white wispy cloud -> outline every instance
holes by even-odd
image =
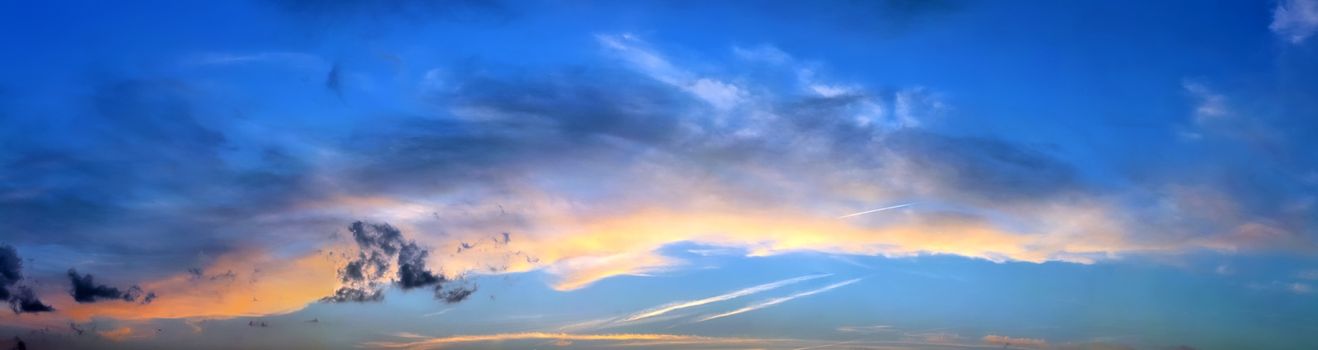
[[[758,285],[743,289],[707,298],[688,301],[681,301],[672,303],[635,313],[624,318],[619,322],[631,322],[662,315],[674,311],[737,298],[767,291],[782,287],[788,285],[806,281],[828,276],[832,274],[817,274],[804,276]]]
[[[1196,123],[1202,125],[1214,119],[1218,119],[1228,116],[1230,112],[1226,104],[1226,97],[1223,95],[1214,91],[1205,85],[1194,81],[1183,81],[1182,86],[1189,95],[1195,100],[1194,113]]]
[[[829,285],[821,288],[798,293],[783,297],[775,298],[750,305],[742,308],[727,312],[703,317],[694,322],[702,322],[731,316],[761,309],[779,304],[799,298],[821,293],[861,281],[857,278]]]
[[[679,68],[659,53],[650,49],[645,42],[631,34],[621,34],[619,35],[598,35],[597,39],[601,45],[610,50],[641,72],[656,80],[679,88],[708,103],[719,110],[727,110],[735,107],[747,98],[747,93],[735,84],[710,77],[701,77],[689,71]]]
[[[1281,0],[1273,12],[1273,20],[1269,27],[1277,35],[1294,44],[1299,44],[1318,31],[1318,0]]]

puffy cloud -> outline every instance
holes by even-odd
[[[351,258],[339,271],[340,279],[344,284],[334,294],[321,299],[328,302],[367,302],[383,300],[382,288],[389,284],[396,285],[403,290],[426,287],[433,288],[435,298],[450,303],[460,302],[472,294],[474,289],[449,285],[449,289],[443,286],[449,281],[446,277],[433,272],[426,267],[429,251],[419,247],[415,241],[404,239],[400,230],[387,224],[369,224],[359,221],[351,224],[349,230],[357,246],[355,257]],[[500,241],[494,243],[506,243],[509,239],[505,233]],[[471,248],[469,243],[460,243],[462,247]],[[393,271],[393,277],[388,276]]]

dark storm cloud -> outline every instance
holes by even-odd
[[[78,303],[90,303],[107,300],[122,300],[128,302],[137,302],[139,298],[142,299],[141,303],[146,304],[154,300],[156,296],[154,292],[146,293],[138,286],[134,285],[125,290],[110,286],[97,284],[91,274],[81,275],[74,269],[70,269],[67,273],[71,283],[71,289],[70,294]]]
[[[374,302],[383,300],[383,288],[391,283],[403,290],[422,288],[434,288],[435,298],[450,303],[460,302],[475,290],[456,287],[445,288],[446,278],[430,270],[425,263],[430,251],[420,247],[415,241],[405,239],[401,231],[388,224],[372,224],[359,221],[350,224],[348,228],[358,248],[354,258],[346,263],[339,271],[340,279],[345,285],[336,290],[335,294],[321,299],[326,302]],[[392,279],[385,276],[391,271],[395,272]]]
[[[0,301],[7,301],[13,313],[30,313],[55,311],[52,307],[39,300],[31,288],[18,284],[23,279],[22,268],[22,261],[15,248],[6,244],[0,244]]]

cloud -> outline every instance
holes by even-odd
[[[38,187],[41,191],[0,201],[20,219],[0,223],[24,242],[41,243],[50,238],[36,232],[65,231],[84,248],[114,257],[144,254],[164,257],[168,265],[124,259],[131,269],[152,277],[179,273],[164,267],[208,265],[195,252],[226,256],[257,247],[303,247],[351,217],[394,223],[416,234],[414,249],[395,241],[392,253],[377,245],[358,245],[338,269],[348,289],[323,293],[328,300],[369,301],[381,299],[380,287],[433,288],[444,275],[427,267],[442,266],[446,276],[543,270],[551,273],[556,290],[578,289],[609,276],[646,274],[680,266],[683,261],[657,253],[664,245],[692,241],[764,255],[800,250],[894,256],[957,254],[995,260],[1090,262],[1146,248],[1124,236],[1126,225],[1107,199],[1094,194],[1074,167],[1046,148],[985,136],[950,136],[901,119],[918,117],[932,92],[912,87],[870,90],[858,85],[827,97],[811,90],[810,85],[846,86],[813,73],[801,80],[799,62],[774,54],[789,77],[782,85],[698,72],[630,35],[601,35],[596,40],[617,60],[597,66],[539,70],[532,74],[478,68],[454,70],[442,91],[426,91],[422,98],[435,115],[387,117],[331,136],[253,133],[206,97],[204,87],[172,80],[107,80],[93,85],[90,113],[73,119],[98,128],[77,129],[83,134],[17,139],[26,151],[5,161],[13,182],[5,193]],[[930,209],[837,222],[836,215],[914,199],[931,203]],[[494,232],[520,232],[513,242],[464,251],[460,243],[486,240]],[[318,140],[311,151],[272,141],[280,138]],[[468,295],[466,287],[438,290],[437,298],[454,301]],[[731,113],[707,99],[720,94],[737,100]],[[87,145],[62,145],[45,141],[72,137]],[[196,233],[187,237],[161,234],[181,229]],[[122,240],[144,242],[124,252]],[[646,232],[621,240],[615,232]],[[690,91],[696,85],[708,87],[701,95]]]
[[[197,279],[193,273],[182,272],[160,279],[141,283],[144,289],[157,291],[162,297],[149,304],[119,303],[73,303],[56,305],[66,316],[83,322],[97,316],[125,320],[172,319],[224,319],[241,317],[275,315],[297,311],[327,295],[331,295],[340,284],[336,275],[336,259],[323,254],[289,257],[273,256],[261,250],[243,250],[220,256],[205,271],[233,271],[233,278]]]
[[[765,341],[760,339],[746,338],[712,337],[688,335],[634,333],[602,334],[582,334],[530,332],[526,333],[511,333],[480,335],[460,335],[444,337],[422,338],[417,338],[413,335],[399,336],[413,340],[399,341],[379,341],[363,343],[362,346],[374,348],[438,349],[453,344],[520,341],[529,340],[544,340],[586,342],[642,342],[650,346],[662,345],[699,344],[711,345],[716,344],[755,344]]]
[[[1048,342],[1042,339],[1026,338],[1017,338],[991,334],[983,337],[982,339],[984,343],[992,345],[1000,345],[1004,347],[1012,347],[1035,348],[1043,349],[1048,347]]]
[[[321,301],[332,302],[355,302],[359,303],[370,302],[379,302],[384,300],[383,290],[369,290],[345,288],[340,288],[335,290],[333,295],[327,296],[321,299]]]
[[[445,314],[452,310],[452,308],[446,308],[441,310],[424,314],[420,316],[423,318],[431,317]]]
[[[551,264],[546,271],[561,278],[551,285],[555,290],[568,291],[583,288],[599,280],[610,277],[624,275],[642,276],[678,264],[675,260],[648,252],[637,251],[617,253],[610,253],[604,250],[601,254],[594,254],[556,259],[544,262]]]
[[[681,261],[655,253],[667,243],[692,242],[748,248],[756,254],[806,250],[899,256],[947,253],[1003,260],[1091,262],[1126,250],[1167,249],[1159,246],[1144,248],[1126,240],[1124,223],[1106,198],[1098,196],[1073,166],[1046,149],[986,136],[950,136],[898,122],[857,122],[856,114],[865,114],[875,97],[863,90],[839,96],[746,93],[746,110],[711,119],[707,113],[717,107],[690,103],[681,82],[701,79],[630,35],[607,35],[597,38],[634,73],[595,67],[525,76],[481,73],[452,77],[455,88],[435,97],[435,104],[453,113],[452,117],[409,121],[406,128],[380,130],[362,138],[363,184],[388,191],[435,191],[494,205],[486,196],[495,196],[510,211],[477,219],[445,214],[442,201],[426,202],[444,222],[443,230],[459,237],[513,229],[527,234],[508,249],[525,255],[484,256],[478,252],[444,259],[448,271],[481,271],[494,264],[502,273],[543,269],[560,277],[553,285],[560,290],[577,289],[608,276],[649,273],[678,265]],[[970,206],[968,211],[931,210],[840,225],[823,219],[877,204],[918,198]],[[918,238],[949,237],[918,232],[941,231],[985,240],[957,247]],[[412,211],[418,202],[392,203],[380,202],[386,212]],[[814,233],[839,230],[858,234],[826,242]],[[609,232],[648,232],[626,241],[608,238]],[[759,227],[755,219],[788,225]],[[442,252],[444,242],[431,241]],[[589,174],[590,184],[578,180]]]
[[[157,277],[180,265],[195,265],[198,251],[219,254],[249,242],[231,232],[259,229],[277,234],[262,236],[267,241],[293,240],[300,235],[286,230],[289,222],[276,220],[257,223],[255,218],[281,211],[310,193],[302,192],[300,161],[271,143],[255,140],[234,127],[227,111],[219,111],[189,83],[167,79],[135,79],[99,78],[85,82],[89,93],[64,98],[68,107],[14,114],[55,115],[44,124],[31,125],[27,117],[3,118],[0,128],[18,127],[28,132],[10,139],[17,152],[0,156],[5,171],[0,188],[0,208],[7,216],[0,225],[16,243],[67,245],[74,241],[80,251],[123,264],[119,268]],[[51,125],[61,123],[77,124],[85,127],[65,130]],[[303,230],[313,223],[296,218]],[[190,235],[164,234],[186,229]],[[81,140],[75,143],[57,141],[71,138]],[[141,256],[156,257],[152,259],[134,259]]]
[[[902,204],[875,209],[868,210],[844,215],[838,217],[838,219],[842,219],[857,216],[888,210],[901,208],[910,206],[912,203],[905,203],[907,204]]]
[[[724,301],[768,291],[788,285],[828,276],[830,274],[820,274],[818,275],[810,275],[792,278],[750,287],[715,296],[696,300],[675,302],[654,308],[634,313],[623,318],[618,322],[632,322],[662,315],[674,311]]]
[[[28,313],[50,312],[55,310],[50,306],[45,304],[38,298],[30,287],[18,284],[24,279],[22,272],[23,267],[22,260],[14,247],[6,244],[0,244],[0,300],[8,303],[10,308],[15,314]]]
[[[475,291],[469,288],[457,287],[444,288],[444,284],[449,281],[443,276],[430,271],[426,265],[429,251],[419,247],[415,241],[404,239],[401,231],[387,224],[370,224],[359,221],[351,224],[348,228],[356,245],[355,257],[351,258],[339,271],[340,278],[344,285],[337,289],[334,294],[323,298],[326,302],[362,302],[381,301],[383,297],[382,289],[385,285],[394,284],[404,291],[417,288],[432,288],[436,299],[451,303],[461,302]]]
[[[770,299],[747,306],[742,308],[727,312],[703,317],[694,322],[702,322],[732,316],[743,313],[757,310],[772,306],[803,297],[821,293],[838,288],[860,281],[860,279],[852,279],[832,284],[821,288],[797,293],[788,296]]]
[[[1197,124],[1206,124],[1215,119],[1224,118],[1231,114],[1226,104],[1226,97],[1223,95],[1212,90],[1206,86],[1197,82],[1186,81],[1182,83],[1183,88],[1194,98],[1195,102],[1194,115]]]
[[[998,261],[1091,263],[1129,255],[1206,249],[1233,250],[1267,249],[1296,242],[1303,210],[1289,217],[1241,210],[1242,220],[1200,230],[1209,220],[1145,223],[1144,208],[1129,206],[1146,188],[1130,189],[1130,196],[1094,184],[1066,153],[1051,145],[1017,142],[987,133],[954,133],[938,127],[937,111],[946,107],[936,88],[867,85],[826,79],[826,70],[767,45],[732,53],[779,75],[759,81],[733,65],[683,61],[630,34],[596,36],[610,60],[524,72],[476,62],[445,76],[445,88],[415,91],[423,108],[398,113],[351,110],[328,113],[363,113],[331,123],[250,119],[212,85],[169,79],[103,79],[87,82],[87,96],[68,99],[69,109],[0,120],[7,146],[19,151],[1,154],[0,210],[8,214],[0,227],[22,245],[77,242],[79,252],[126,264],[126,269],[155,282],[141,284],[163,298],[143,307],[141,317],[229,317],[289,312],[316,300],[377,301],[386,287],[429,289],[445,302],[470,297],[470,289],[443,284],[467,273],[548,272],[555,290],[575,290],[616,275],[643,275],[680,267],[684,261],[660,253],[666,245],[691,242],[762,256],[797,251],[893,256],[952,254]],[[413,235],[404,240],[363,225],[374,241],[349,247],[319,247],[323,234],[357,218],[391,223]],[[290,11],[312,16],[350,16],[358,8],[395,15],[385,4],[350,3],[288,3]],[[898,212],[836,220],[838,215],[911,200],[931,204]],[[312,59],[276,53],[210,57],[217,64]],[[110,303],[68,306],[81,318],[97,314],[140,317]],[[1151,202],[1170,207],[1175,219],[1193,216],[1188,203],[1160,197]],[[1196,97],[1196,114],[1215,115],[1212,90]],[[465,247],[501,232],[516,232],[512,242]],[[294,280],[307,286],[285,295],[269,289]],[[312,249],[347,249],[348,256],[328,257],[309,254]],[[170,299],[201,303],[198,307],[156,307]],[[179,266],[203,266],[212,274],[183,274]],[[1225,232],[1212,239],[1180,232]],[[317,79],[329,63],[317,59]]]
[[[102,337],[114,342],[121,342],[130,340],[150,338],[155,335],[152,333],[140,333],[135,328],[129,327],[121,327],[113,329],[95,332]]]
[[[1269,27],[1275,34],[1293,44],[1300,44],[1318,30],[1318,1],[1310,0],[1280,0],[1273,11],[1273,20]]]
[[[631,34],[621,34],[617,35],[600,35],[596,37],[603,46],[614,51],[618,56],[635,67],[641,72],[656,80],[679,88],[708,103],[716,109],[725,111],[734,108],[745,99],[745,92],[734,84],[708,77],[702,77],[673,65],[664,56],[649,48],[648,44]]]
[[[16,288],[9,300],[10,307],[13,312],[17,314],[26,313],[32,313],[49,312],[56,311],[53,307],[44,303],[37,297],[35,293],[30,287],[22,286]]]
[[[14,248],[8,245],[0,245],[0,300],[8,300],[11,295],[9,288],[22,279],[22,262]]]
[[[75,269],[69,269],[67,273],[71,283],[71,289],[70,294],[74,300],[80,303],[91,303],[106,300],[120,300],[128,302],[135,302],[141,297],[143,305],[149,303],[155,299],[155,292],[150,292],[144,293],[141,287],[135,285],[125,290],[121,290],[117,288],[105,285],[96,284],[91,274],[79,275]]]

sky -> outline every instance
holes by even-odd
[[[607,1],[383,0],[89,1],[0,1],[0,299],[0,349],[975,349],[1318,349],[1318,154],[1318,0],[1160,1],[873,0],[869,1]]]

